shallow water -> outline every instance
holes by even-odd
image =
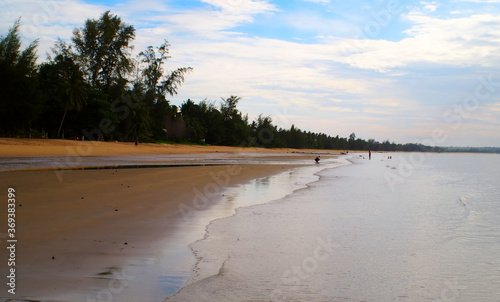
[[[79,301],[83,300],[94,301],[161,301],[166,297],[172,295],[188,282],[193,272],[197,260],[189,244],[204,238],[207,226],[213,221],[234,215],[237,208],[252,206],[281,198],[299,188],[320,178],[313,174],[327,167],[346,165],[350,163],[342,159],[324,159],[320,165],[312,163],[309,159],[309,165],[291,169],[273,176],[256,179],[246,184],[227,188],[223,191],[213,195],[208,206],[203,208],[195,209],[191,203],[186,204],[191,208],[185,215],[173,214],[172,217],[164,217],[170,221],[169,231],[158,245],[162,253],[152,255],[148,258],[132,259],[122,267],[113,270],[111,275],[101,276],[108,279],[111,286],[87,289],[82,289],[82,293],[74,293],[70,295],[62,295],[56,298],[63,301]],[[296,160],[290,163],[297,164]]]
[[[354,165],[324,170],[319,173],[321,179],[276,201],[239,209],[236,215],[210,223],[206,238],[191,245],[199,261],[189,284],[167,301],[498,301],[500,294],[500,225],[500,156],[475,154],[392,154],[393,160],[387,160],[387,154],[374,154],[371,161],[354,157]]]

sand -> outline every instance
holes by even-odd
[[[16,259],[17,297],[31,297],[35,299],[50,299],[64,292],[80,292],[106,286],[106,276],[113,268],[118,268],[129,258],[146,258],[160,252],[158,244],[178,219],[184,219],[180,210],[183,204],[191,207],[197,191],[203,192],[208,183],[214,185],[219,189],[214,196],[210,196],[210,202],[217,202],[217,194],[222,195],[224,188],[283,171],[294,165],[236,165],[127,169],[78,170],[66,171],[62,183],[56,175],[57,171],[17,171],[0,173],[0,192],[7,194],[8,187],[16,190]],[[57,140],[0,139],[0,157],[25,156],[67,156],[68,149],[91,148],[90,154],[94,156],[148,154],[189,154],[218,152],[231,153],[276,153],[309,152],[309,150],[238,148],[224,147],[141,144],[137,147],[130,143],[96,142],[84,142]],[[2,272],[6,267],[8,256],[6,248],[0,250]],[[8,297],[6,285],[4,281],[0,286],[0,297]],[[4,245],[6,238],[5,229],[0,230],[0,239]],[[1,215],[0,223],[7,226],[6,215]]]
[[[46,156],[106,156],[129,155],[171,154],[189,154],[212,153],[289,153],[293,152],[308,153],[324,153],[329,152],[324,150],[288,149],[282,149],[243,147],[213,146],[188,145],[170,144],[141,143],[136,146],[134,143],[126,142],[107,142],[85,141],[58,140],[38,139],[26,139],[0,138],[0,157]]]

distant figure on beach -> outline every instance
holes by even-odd
[[[371,151],[369,151],[369,160],[371,160]]]
[[[138,146],[138,140],[136,138],[135,142],[135,146]]]
[[[315,159],[315,162],[318,163],[319,163],[320,159],[321,156],[317,156]]]

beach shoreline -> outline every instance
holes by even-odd
[[[201,146],[154,146],[136,147],[132,144],[126,151],[121,142],[110,150],[110,143],[93,148],[92,156],[130,155],[139,150],[145,154],[152,152],[173,152],[169,154],[195,154],[224,152],[224,156],[234,158],[235,164],[206,165],[153,168],[66,170],[62,180],[57,177],[57,171],[44,170],[0,172],[1,191],[6,193],[9,187],[16,190],[16,230],[18,238],[16,271],[19,288],[16,296],[43,301],[77,301],[84,297],[92,297],[108,289],[110,282],[115,281],[123,266],[132,259],[149,259],[161,256],[165,236],[180,226],[176,222],[188,220],[191,214],[200,215],[223,195],[226,189],[263,177],[268,177],[304,164],[298,161],[309,159],[313,165],[313,158],[309,150],[274,150],[254,148],[209,147]],[[40,140],[0,139],[0,157],[19,156],[57,156],[72,148],[76,148],[83,142]],[[248,158],[255,153],[284,154],[304,151],[303,156],[285,157],[287,162],[283,164],[275,163],[283,158],[279,156],[266,158],[274,164],[239,164],[243,158]],[[0,289],[0,299],[8,298],[6,284],[1,284]],[[334,157],[337,152],[322,151],[325,158]],[[0,258],[6,259],[8,251],[1,251]],[[2,224],[7,225],[6,217],[2,217]],[[39,147],[40,143],[48,145]]]
[[[53,139],[29,139],[7,138],[0,138],[0,157],[27,157],[68,156],[72,157],[77,156],[112,156],[135,155],[153,155],[186,154],[221,153],[239,154],[237,153],[255,153],[284,154],[288,153],[305,154],[315,153],[322,154],[340,154],[340,151],[332,150],[299,149],[285,148],[238,147],[227,146],[168,144],[146,143],[140,143],[136,146],[133,142],[112,142],[84,141]]]
[[[176,295],[185,289],[194,285],[198,282],[219,275],[224,268],[225,261],[232,257],[222,247],[218,255],[207,253],[202,247],[204,242],[212,240],[214,236],[219,238],[224,232],[224,237],[232,232],[228,230],[227,232],[214,231],[213,226],[217,224],[224,224],[224,221],[233,220],[238,220],[241,216],[240,212],[247,212],[255,210],[256,214],[261,207],[267,205],[282,204],[287,197],[302,192],[306,192],[314,184],[321,180],[321,173],[324,171],[344,166],[353,164],[352,160],[336,158],[323,165],[305,166],[298,166],[288,170],[283,173],[274,175],[270,177],[268,183],[259,187],[256,191],[265,196],[260,202],[249,204],[244,204],[236,208],[234,214],[212,221],[207,225],[204,238],[198,240],[189,245],[197,257],[196,269],[187,282],[175,294],[168,297],[162,301],[170,301],[170,299],[177,299]],[[249,199],[255,191],[249,183],[239,186],[233,193],[239,201]],[[239,241],[240,237],[235,240]]]
[[[108,281],[105,277],[112,268],[120,268],[130,258],[145,258],[161,254],[161,247],[156,244],[180,221],[190,219],[191,215],[200,215],[223,194],[226,187],[236,186],[256,178],[266,177],[285,170],[280,166],[214,166],[72,171],[65,175],[64,182],[60,183],[51,171],[7,172],[0,173],[3,193],[12,187],[17,192],[17,259],[17,280],[21,285],[18,296],[41,298],[50,298],[67,291],[78,292],[86,288],[105,287]],[[2,250],[1,259],[8,258],[6,252]],[[1,298],[7,291],[2,289]]]

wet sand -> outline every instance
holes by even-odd
[[[215,183],[210,173],[229,175],[228,170],[234,173],[223,183],[231,186],[254,178],[266,176],[282,170],[280,166],[238,166],[234,169],[229,166],[212,166],[208,167],[180,167],[149,169],[131,169],[72,171],[65,174],[64,180],[61,184],[53,171],[12,172],[0,173],[1,192],[6,192],[10,186],[16,190],[17,211],[17,247],[19,296],[40,298],[53,297],[70,289],[75,292],[98,285],[102,280],[98,278],[114,267],[119,267],[129,257],[143,258],[158,252],[155,242],[164,236],[173,220],[183,217],[178,207],[183,203],[192,208],[190,201],[194,198],[196,190],[203,192],[203,186],[210,182]],[[2,249],[1,259],[6,259],[7,255],[6,250]],[[1,296],[7,291],[3,289]],[[7,264],[2,261],[2,267]]]
[[[112,278],[130,259],[146,259],[160,255],[165,246],[164,238],[178,226],[175,222],[183,220],[193,208],[197,215],[203,215],[203,209],[210,207],[224,194],[226,188],[278,173],[296,166],[289,162],[285,165],[275,164],[246,164],[128,169],[64,170],[64,178],[58,177],[58,171],[17,171],[0,173],[1,192],[7,192],[8,187],[16,190],[16,267],[17,299],[33,299],[43,301],[77,301],[95,294],[97,289],[109,288]],[[240,161],[239,152],[297,152],[288,150],[248,149],[224,147],[215,147],[156,145],[126,147],[121,143],[100,143],[92,148],[92,155],[130,155],[139,150],[145,154],[165,153],[178,154],[207,153],[219,151],[236,154]],[[61,141],[0,139],[0,157],[17,156],[61,156],[70,148],[76,148],[83,142]],[[0,286],[0,298],[11,298],[4,281]],[[8,259],[7,249],[1,249],[0,259]],[[0,240],[5,244],[7,235],[3,229],[0,233]],[[311,158],[310,153],[293,158],[297,160]],[[2,215],[0,223],[7,226],[6,216]],[[7,261],[1,261],[0,267],[7,269]]]

